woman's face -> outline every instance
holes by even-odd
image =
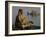
[[[19,12],[19,15],[21,15],[21,12]]]
[[[19,15],[22,15],[23,13],[23,11],[19,11]]]

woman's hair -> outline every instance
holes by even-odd
[[[18,13],[19,13],[23,14],[23,10],[21,9],[19,9]]]

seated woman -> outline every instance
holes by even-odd
[[[15,26],[17,29],[26,29],[30,27],[31,25],[31,23],[29,23],[28,19],[25,15],[24,17],[23,10],[21,9],[19,9],[18,14],[16,17]]]

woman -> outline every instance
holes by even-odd
[[[22,9],[19,9],[18,14],[16,17],[15,26],[17,29],[25,29],[25,28],[30,26],[29,22],[26,16],[24,16],[23,11]]]

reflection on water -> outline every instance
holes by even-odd
[[[40,26],[40,16],[31,16],[29,15],[28,17],[29,21],[33,21],[34,24],[32,25]]]
[[[40,26],[40,13],[35,12],[37,11],[33,11],[31,12],[27,12],[27,14],[29,21],[33,21],[34,24],[32,25]]]

